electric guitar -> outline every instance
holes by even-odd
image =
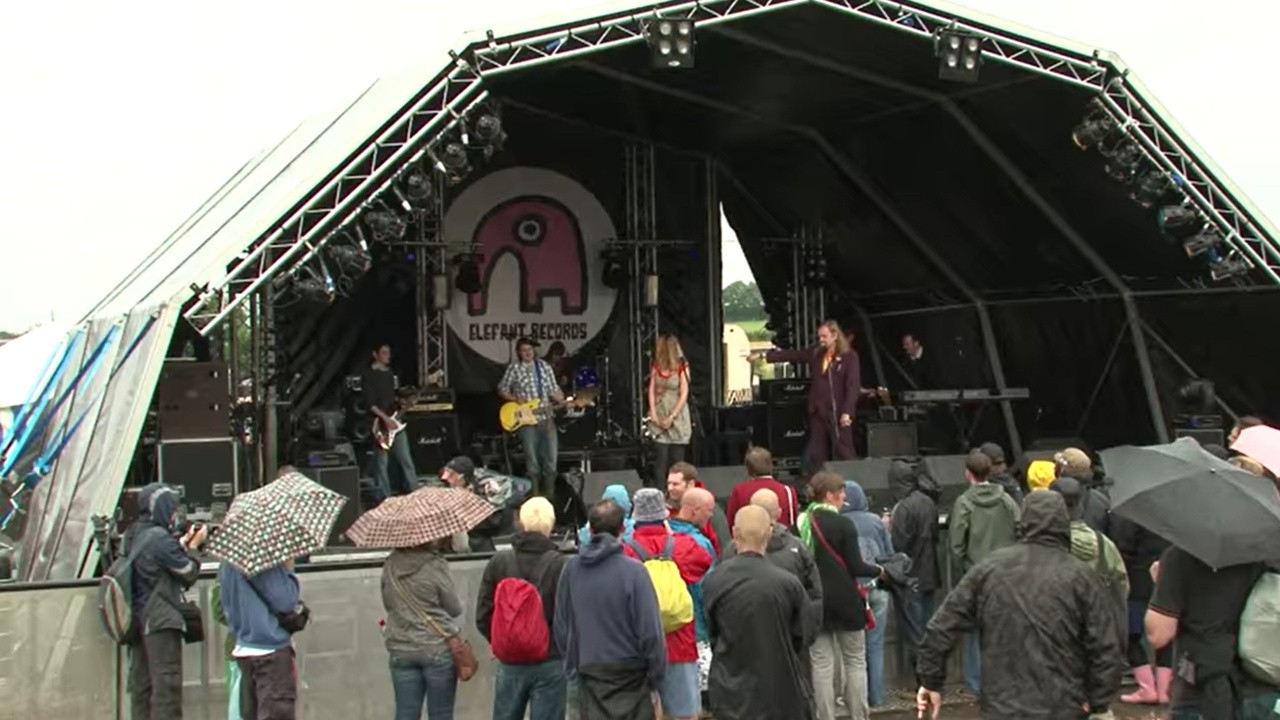
[[[505,432],[513,432],[523,427],[537,425],[552,417],[557,413],[570,409],[580,409],[593,405],[598,392],[595,388],[586,388],[576,396],[567,398],[564,406],[548,405],[539,400],[532,400],[524,403],[514,402],[506,402],[499,410],[499,422]]]
[[[400,420],[400,412],[398,411],[389,416],[388,422],[384,422],[379,418],[375,416],[372,421],[371,435],[379,448],[384,451],[390,450],[398,434],[406,428],[406,424]]]

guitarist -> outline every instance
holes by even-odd
[[[553,405],[565,405],[566,397],[558,385],[553,367],[544,359],[537,357],[532,339],[521,337],[516,342],[516,360],[508,366],[497,388],[498,395],[506,402],[526,403],[537,399],[547,411],[538,424],[521,427],[516,432],[525,450],[527,471],[536,494],[553,500],[557,473],[558,437],[556,426],[550,411]]]
[[[391,358],[390,345],[383,343],[373,347],[370,366],[363,372],[362,389],[363,399],[376,423],[380,424],[383,431],[388,432],[397,427],[400,422],[392,416],[400,409],[397,397],[398,380],[389,365]],[[392,493],[393,486],[391,482],[388,465],[389,456],[393,456],[400,471],[398,481],[394,486],[395,494],[406,494],[417,486],[417,475],[406,433],[400,432],[395,435],[390,448],[384,450],[375,439],[373,443],[374,458],[373,477],[376,495],[383,499]]]

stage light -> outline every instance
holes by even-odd
[[[308,277],[298,278],[293,281],[291,287],[298,298],[305,302],[326,303],[332,300],[333,292],[329,282],[318,276],[313,275]]]
[[[649,274],[645,276],[643,291],[642,304],[644,308],[656,308],[659,304],[659,276],[656,274]]]
[[[1145,208],[1150,208],[1169,196],[1174,190],[1173,182],[1160,171],[1154,170],[1143,173],[1137,179],[1130,197],[1141,206]]]
[[[468,295],[482,292],[483,285],[477,255],[471,254],[462,257],[458,262],[458,268],[455,280],[455,286],[458,291]]]
[[[1091,104],[1084,120],[1072,130],[1072,140],[1080,150],[1087,150],[1101,142],[1118,129],[1114,119],[1107,113],[1104,106],[1095,99]]]
[[[648,24],[645,30],[645,36],[650,49],[653,66],[657,68],[692,68],[694,64],[694,54],[695,40],[693,32],[694,25],[692,20],[673,20],[659,19]]]
[[[370,232],[374,242],[391,242],[403,238],[407,231],[407,223],[395,213],[384,207],[368,210],[363,217],[364,221]]]
[[[981,49],[982,38],[975,35],[949,30],[938,31],[935,41],[935,52],[939,60],[939,78],[944,80],[971,83],[978,82],[983,58]]]
[[[1157,214],[1157,223],[1163,233],[1176,238],[1183,237],[1203,227],[1205,221],[1194,208],[1184,205],[1171,205],[1160,208]]]
[[[483,146],[486,157],[491,156],[494,151],[501,151],[506,140],[507,136],[503,128],[500,118],[496,114],[484,113],[476,120],[474,133],[478,142]]]
[[[1117,182],[1128,183],[1133,180],[1143,156],[1139,147],[1134,142],[1124,142],[1114,150],[1110,152],[1110,159],[1104,167],[1106,174]]]
[[[627,264],[623,250],[616,248],[608,248],[601,253],[603,264],[601,276],[602,284],[611,289],[621,289],[626,287],[628,279]]]
[[[359,246],[361,250],[367,254],[370,250],[369,243],[364,230],[357,222],[354,226],[354,233],[357,245]]]
[[[361,273],[367,270],[370,264],[370,257],[355,244],[331,244],[326,249],[330,259],[347,273]]]
[[[1247,274],[1251,268],[1250,262],[1238,256],[1229,256],[1218,260],[1210,265],[1210,273],[1212,281],[1219,282],[1234,277]]]
[[[440,273],[432,276],[431,282],[432,298],[432,308],[441,311],[446,310],[450,307],[452,295],[448,274]]]
[[[1222,236],[1214,230],[1206,230],[1195,235],[1187,239],[1183,242],[1183,247],[1188,257],[1196,257],[1212,250],[1222,242]]]
[[[433,190],[431,176],[419,166],[415,164],[408,169],[400,178],[395,189],[397,195],[406,211],[413,211],[414,203],[425,208],[433,195]]]
[[[439,165],[443,170],[450,185],[456,185],[462,181],[471,169],[465,145],[457,142],[450,142],[444,146],[439,159]]]

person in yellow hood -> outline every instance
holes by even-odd
[[[1049,486],[1056,478],[1056,472],[1054,463],[1046,460],[1032,462],[1027,469],[1027,482],[1028,488],[1032,491],[1047,490]]]

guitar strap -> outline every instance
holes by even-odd
[[[541,363],[539,359],[535,357],[533,364],[533,368],[535,377],[535,383],[537,395],[537,399],[542,402],[543,398],[543,386],[541,368]]]

